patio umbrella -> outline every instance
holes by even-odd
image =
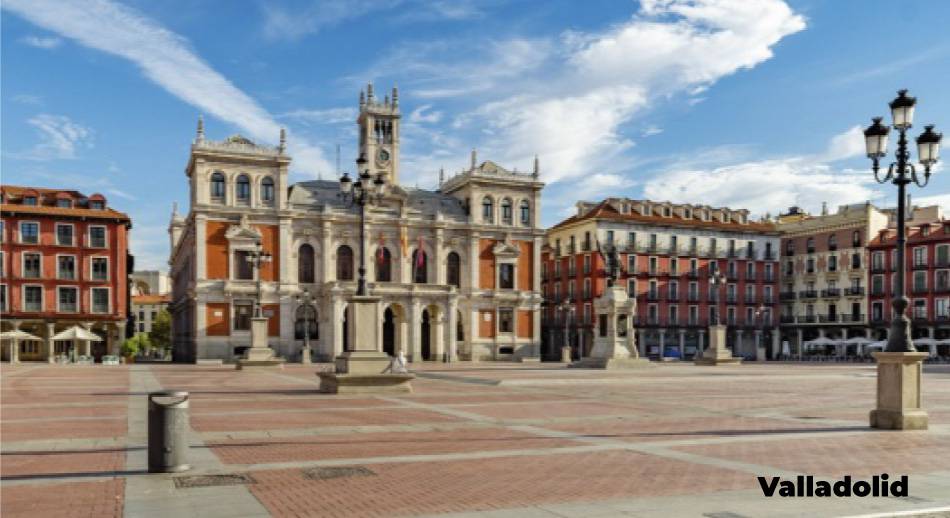
[[[102,341],[103,339],[94,333],[78,325],[75,325],[57,334],[52,337],[53,340],[78,340],[86,342],[86,351],[88,354],[89,342],[92,341]],[[89,356],[87,354],[83,356]]]
[[[887,341],[883,340],[881,341],[872,342],[866,345],[866,348],[871,349],[879,349],[883,350],[886,347]]]
[[[18,353],[18,342],[22,340],[42,340],[41,338],[21,330],[17,329],[0,333],[0,340],[11,340],[11,346],[9,360],[12,364],[18,361],[17,355]]]
[[[926,337],[924,338],[914,339],[913,341],[914,345],[923,345],[927,346],[936,345],[940,342],[932,338]]]
[[[860,336],[855,336],[844,341],[843,343],[854,345],[861,345],[868,344],[873,342],[873,340]]]
[[[818,346],[837,345],[838,341],[830,339],[826,337],[820,337],[809,341],[805,341],[804,344],[810,346]]]

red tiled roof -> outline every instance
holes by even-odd
[[[59,216],[71,216],[104,219],[116,219],[126,221],[131,221],[128,215],[110,208],[100,210],[96,209],[80,208],[67,208],[51,206],[36,205],[36,206],[17,204],[9,204],[5,203],[0,205],[0,209],[4,214],[13,213],[37,214]]]
[[[907,231],[906,239],[908,243],[915,243],[936,242],[945,241],[950,242],[950,220],[945,220],[941,221],[926,223],[908,227]],[[872,239],[868,243],[868,247],[885,248],[896,245],[897,232],[896,229],[887,229],[881,231]],[[930,227],[929,234],[926,236],[922,235],[922,227]]]
[[[550,230],[554,230],[574,223],[593,219],[604,220],[637,222],[673,226],[683,226],[701,228],[740,231],[769,232],[777,232],[776,226],[771,223],[761,223],[751,222],[743,224],[733,222],[725,223],[717,221],[705,221],[691,218],[650,216],[644,215],[632,210],[629,214],[620,214],[606,199],[585,214],[580,216],[575,215],[553,226]]]

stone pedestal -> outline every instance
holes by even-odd
[[[268,322],[268,318],[263,316],[251,318],[251,333],[252,343],[250,348],[245,351],[244,358],[238,360],[236,369],[240,370],[251,367],[282,367],[285,360],[275,356],[274,351],[267,345]]]
[[[693,361],[697,365],[712,365],[735,364],[740,364],[743,360],[737,357],[733,357],[731,352],[726,345],[726,331],[727,327],[724,325],[717,325],[709,327],[709,345],[707,349],[702,352],[702,357]]]
[[[379,333],[382,320],[382,310],[379,297],[367,296],[356,296],[349,300],[349,315],[347,332],[350,339],[350,350],[343,353],[335,359],[335,372],[330,373],[322,372],[316,374],[320,379],[320,391],[325,393],[344,394],[389,393],[406,393],[412,391],[410,382],[415,376],[411,374],[391,372],[392,359],[382,350],[382,341]]]
[[[561,349],[561,362],[567,364],[571,363],[572,359],[571,351],[571,347],[567,346],[563,346]]]
[[[871,428],[901,430],[923,430],[928,428],[928,414],[922,409],[921,382],[922,362],[929,355],[925,352],[876,352],[872,353],[878,365],[877,388],[877,409],[870,411],[870,424]]]
[[[593,348],[590,355],[571,364],[569,367],[606,369],[635,368],[650,366],[650,361],[639,357],[635,341],[635,330],[632,324],[633,317],[636,313],[636,299],[629,299],[625,290],[618,286],[609,286],[603,295],[594,301],[594,308],[596,316],[596,326]]]

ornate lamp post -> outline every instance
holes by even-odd
[[[303,307],[304,327],[304,345],[301,354],[301,364],[310,364],[311,360],[310,356],[311,352],[310,347],[310,327],[312,303],[314,299],[309,291],[305,289],[302,294],[298,294],[295,299],[299,309]]]
[[[733,364],[741,363],[742,359],[738,357],[733,357],[732,352],[727,346],[727,325],[723,325],[720,309],[720,303],[722,299],[721,290],[727,283],[727,278],[718,268],[709,276],[710,294],[716,294],[716,320],[710,323],[709,334],[709,346],[700,356],[693,360],[696,365],[710,365]]]
[[[573,305],[566,299],[556,306],[556,309],[562,316],[564,327],[563,335],[564,339],[564,344],[562,347],[562,362],[570,362],[571,350],[569,326],[574,309]]]
[[[257,292],[254,310],[254,318],[263,318],[262,307],[262,280],[261,269],[263,265],[271,262],[272,258],[271,254],[263,251],[262,243],[257,240],[254,250],[248,252],[246,259],[249,264],[252,268],[256,276],[257,282]]]
[[[718,269],[712,273],[709,279],[710,289],[711,292],[715,292],[716,319],[713,325],[720,326],[722,321],[720,310],[720,305],[723,297],[720,296],[722,292],[721,290],[725,287],[727,280],[726,276],[721,273]]]
[[[356,161],[359,177],[359,182],[353,182],[346,172],[340,179],[340,197],[351,206],[359,206],[360,212],[360,258],[359,275],[356,296],[368,296],[365,275],[366,271],[365,262],[365,208],[367,204],[379,203],[384,195],[386,186],[384,174],[380,173],[374,178],[366,167],[368,162],[365,153],[361,153]]]
[[[894,317],[885,351],[873,354],[878,363],[877,408],[869,414],[871,427],[893,429],[927,429],[928,416],[921,407],[920,388],[921,363],[927,353],[918,353],[913,345],[906,310],[909,302],[905,294],[905,269],[906,237],[905,220],[906,186],[912,182],[920,187],[927,186],[932,166],[937,162],[942,135],[933,131],[934,126],[928,125],[917,139],[918,157],[923,170],[921,175],[910,159],[906,131],[912,127],[916,98],[907,95],[907,90],[900,90],[897,97],[889,103],[894,127],[899,133],[895,162],[890,164],[885,175],[881,177],[879,160],[887,155],[887,141],[890,128],[882,123],[882,117],[875,117],[872,124],[864,131],[867,155],[873,162],[872,169],[876,180],[881,184],[890,182],[896,185],[898,190],[895,294],[892,300]]]

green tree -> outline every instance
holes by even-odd
[[[167,309],[162,309],[152,322],[151,330],[148,335],[152,347],[162,350],[168,350],[171,346],[171,317]]]
[[[148,335],[145,333],[136,333],[133,337],[129,338],[124,341],[121,349],[124,356],[134,356],[140,351],[144,350],[152,346],[151,345]]]

